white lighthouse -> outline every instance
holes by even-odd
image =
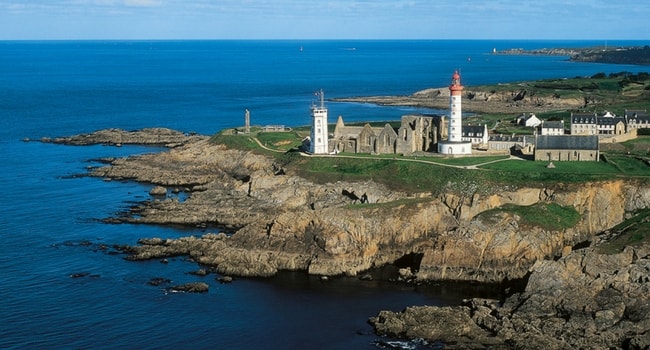
[[[324,92],[321,90],[316,93],[320,100],[320,105],[316,105],[312,104],[311,109],[312,125],[310,139],[310,153],[315,154],[329,154],[328,143],[328,111],[324,103]]]
[[[462,136],[462,93],[463,87],[460,82],[460,74],[456,70],[452,77],[451,84],[449,88],[450,92],[450,113],[448,125],[448,138],[445,142],[440,142],[438,146],[438,152],[442,154],[455,155],[464,155],[471,154],[471,142],[463,141]]]

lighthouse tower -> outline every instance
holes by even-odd
[[[321,90],[316,93],[320,100],[320,105],[311,105],[311,113],[312,123],[310,139],[310,153],[315,154],[329,154],[328,143],[328,111],[324,103],[324,92]]]
[[[471,142],[463,141],[462,136],[462,93],[463,87],[460,82],[460,74],[456,70],[452,77],[451,84],[449,88],[450,92],[450,113],[448,125],[448,138],[445,142],[440,142],[438,148],[438,153],[453,155],[464,155],[471,154]]]

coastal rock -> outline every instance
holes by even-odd
[[[479,113],[502,113],[506,110],[510,113],[526,113],[533,109],[537,112],[567,109],[571,110],[585,107],[585,98],[578,98],[554,96],[539,96],[528,92],[525,87],[519,84],[503,84],[510,85],[508,89],[497,91],[486,91],[474,89],[467,87],[464,92],[463,101],[463,110]],[[339,102],[358,102],[389,106],[408,106],[443,109],[449,108],[449,87],[432,88],[416,92],[411,95],[397,96],[381,96],[338,98],[332,100]],[[589,101],[594,104],[599,101]]]
[[[487,331],[478,326],[472,321],[469,308],[434,307],[426,306],[414,306],[407,308],[401,312],[382,311],[375,317],[370,318],[369,322],[373,325],[376,333],[396,338],[432,340],[445,343],[464,343],[463,348],[473,343],[480,343],[485,346],[498,344]]]
[[[650,344],[649,265],[650,249],[642,245],[611,255],[600,253],[593,246],[602,239],[602,232],[620,223],[637,210],[650,207],[650,185],[632,180],[613,180],[574,185],[559,184],[549,188],[532,187],[500,190],[488,195],[470,191],[455,191],[433,196],[429,193],[402,193],[391,191],[379,183],[346,181],[318,184],[297,176],[288,168],[279,176],[274,169],[274,159],[252,153],[230,149],[202,140],[159,153],[112,160],[111,165],[91,171],[95,177],[130,179],[192,190],[188,199],[181,201],[170,199],[144,202],[119,219],[123,222],[217,226],[228,232],[170,239],[160,238],[141,239],[138,245],[121,248],[131,260],[159,259],[175,256],[186,256],[224,276],[271,276],[282,270],[301,271],[320,276],[348,275],[373,278],[372,270],[394,264],[394,279],[413,281],[463,281],[500,283],[506,281],[523,281],[527,288],[518,289],[502,302],[471,299],[458,308],[409,308],[402,313],[384,312],[371,320],[378,333],[409,338],[424,338],[460,348],[502,347],[563,349],[578,348],[619,348],[632,345],[641,348]],[[551,205],[572,207],[580,218],[572,228],[550,229],[530,223],[515,212],[497,209],[509,206]],[[370,203],[360,205],[345,193],[367,193]]]
[[[467,300],[464,306],[452,308],[427,307],[425,312],[414,312],[411,308],[398,313],[383,311],[369,320],[378,333],[406,338],[419,338],[446,343],[448,348],[468,348],[462,344],[470,343],[474,346],[492,347],[496,344],[508,344],[508,348],[535,348],[558,349],[593,348],[622,349],[626,348],[643,349],[650,346],[650,286],[647,281],[650,274],[650,246],[626,247],[621,253],[608,255],[600,252],[595,248],[588,248],[573,252],[557,261],[547,260],[537,262],[531,269],[531,275],[524,292],[510,296],[502,303],[477,299]],[[431,315],[442,315],[453,321],[451,328]],[[426,332],[408,331],[410,327],[427,330]],[[470,328],[470,332],[456,331]]]
[[[175,147],[206,138],[205,136],[197,135],[193,133],[189,134],[166,128],[146,128],[141,130],[129,131],[113,128],[111,129],[106,129],[87,134],[81,134],[68,137],[46,138],[41,139],[42,142],[48,142],[72,145],[87,145],[98,144],[113,145],[117,146],[129,144],[150,145],[164,145],[168,147]]]
[[[167,190],[165,187],[161,186],[156,186],[150,190],[149,193],[150,195],[155,196],[163,196],[167,194]]]
[[[209,284],[202,282],[190,282],[185,284],[175,285],[167,289],[170,291],[173,292],[201,293],[207,293],[209,289]]]
[[[650,187],[626,179],[550,188],[520,188],[487,195],[481,194],[444,193],[435,197],[425,194],[407,194],[389,190],[383,185],[370,181],[360,183],[341,181],[335,183],[317,184],[292,174],[290,169],[283,175],[276,175],[273,159],[254,153],[231,149],[202,140],[157,154],[149,154],[113,160],[109,166],[92,170],[92,175],[111,178],[129,178],[162,186],[196,189],[182,202],[172,199],[143,202],[115,220],[134,223],[167,224],[222,228],[233,235],[216,238],[212,235],[144,243],[139,247],[132,247],[129,259],[156,259],[185,254],[221,273],[236,276],[270,276],[281,270],[300,270],[321,276],[343,275],[355,276],[368,270],[394,263],[405,257],[414,257],[408,267],[417,280],[451,280],[481,282],[497,282],[524,278],[535,261],[563,256],[566,248],[595,239],[595,235],[621,222],[629,212],[650,206]],[[526,206],[550,202],[575,208],[582,217],[574,228],[552,231],[533,226],[522,226],[522,218],[508,213],[480,215],[490,210],[508,205]],[[346,193],[366,193],[371,205],[357,205]],[[419,199],[407,205],[400,202],[410,197]]]

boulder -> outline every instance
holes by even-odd
[[[155,196],[165,196],[167,193],[167,188],[166,188],[162,186],[154,186],[149,192],[150,195]]]
[[[209,289],[209,284],[202,282],[191,282],[172,286],[167,289],[172,292],[178,292],[199,293],[207,293]]]

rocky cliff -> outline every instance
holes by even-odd
[[[213,144],[201,138],[162,153],[112,160],[111,165],[93,170],[92,175],[114,179],[131,179],[186,191],[191,195],[184,202],[175,197],[153,198],[112,221],[160,224],[217,225],[226,231],[177,239],[142,238],[138,245],[122,247],[129,259],[140,260],[186,255],[226,275],[251,276],[270,276],[281,270],[301,270],[313,274],[327,276],[344,274],[372,279],[377,268],[393,265],[398,273],[391,277],[411,282],[432,280],[485,282],[524,281],[525,290],[513,289],[504,300],[472,299],[457,307],[414,306],[400,312],[383,311],[369,320],[379,334],[443,342],[447,348],[468,349],[569,349],[580,348],[609,349],[649,349],[650,342],[650,248],[642,244],[607,254],[596,248],[596,243],[614,234],[608,230],[650,204],[650,187],[647,183],[621,179],[594,183],[523,188],[489,194],[445,193],[434,197],[427,193],[396,193],[375,182],[339,182],[320,185],[294,175],[291,169],[283,169],[270,158]],[[577,215],[570,226],[543,225],[529,220],[513,207],[549,210],[541,216],[552,222],[558,218],[548,209],[555,205]],[[359,203],[359,194],[365,194],[369,203]]]
[[[230,234],[188,238],[175,241],[163,240],[130,248],[133,260],[170,255],[187,254],[223,273],[248,276],[273,274],[280,270],[302,270],[319,275],[357,275],[385,265],[400,262],[419,280],[451,280],[493,282],[523,278],[536,261],[560,256],[576,244],[591,240],[594,235],[622,221],[625,215],[650,204],[650,188],[625,180],[550,188],[526,188],[487,195],[466,196],[450,193],[434,197],[426,193],[396,193],[375,182],[344,182],[317,184],[291,174],[291,169],[279,173],[272,159],[248,152],[233,150],[201,140],[166,152],[114,160],[111,166],[96,169],[92,175],[113,178],[127,178],[186,190],[192,194],[183,202],[175,198],[153,199],[133,208],[128,215],[114,220],[143,223],[200,225],[225,227]],[[550,230],[527,224],[517,215],[507,211],[479,215],[508,204],[526,206],[538,203],[554,203],[575,208],[580,215],[578,223],[570,229]],[[366,194],[370,204],[361,204],[349,193]]]

